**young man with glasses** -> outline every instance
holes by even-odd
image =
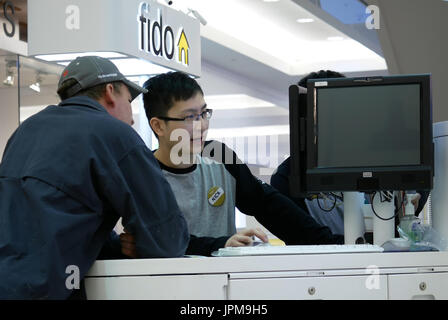
[[[171,72],[150,78],[143,86],[149,91],[144,95],[144,105],[149,124],[159,140],[159,148],[153,152],[174,192],[178,205],[186,218],[190,233],[190,244],[186,254],[210,255],[213,251],[225,246],[237,246],[248,245],[252,243],[250,236],[255,235],[266,242],[268,237],[260,230],[245,229],[241,234],[236,234],[235,217],[235,206],[245,214],[252,215],[263,225],[288,244],[310,244],[343,243],[343,235],[333,235],[327,227],[320,226],[306,213],[292,202],[269,185],[262,182],[252,175],[247,165],[241,162],[233,151],[220,142],[214,141],[206,141],[206,136],[212,111],[206,104],[203,91],[195,80],[180,72]],[[132,248],[132,235],[122,234],[123,251],[132,256],[136,255]]]

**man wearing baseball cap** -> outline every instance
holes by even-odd
[[[152,153],[132,128],[132,116],[131,101],[146,90],[127,80],[110,60],[94,56],[77,57],[66,67],[61,76],[57,92],[63,101],[57,106],[50,106],[23,122],[8,141],[0,167],[0,299],[64,299],[82,295],[83,290],[79,290],[83,278],[98,256],[109,234],[120,217],[125,228],[136,235],[137,250],[140,257],[176,257],[184,254],[188,244],[189,236],[185,220],[177,205],[175,198]]]

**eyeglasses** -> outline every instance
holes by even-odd
[[[202,113],[198,114],[190,115],[183,118],[175,118],[160,116],[156,117],[163,120],[172,121],[181,121],[188,122],[199,121],[200,119],[201,118],[208,121],[209,119],[210,121],[213,111],[212,109],[205,109]]]

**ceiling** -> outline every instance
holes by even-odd
[[[195,5],[205,18],[210,17],[208,25],[202,26],[201,33],[202,37],[213,41],[261,62],[287,74],[296,76],[313,71],[317,68],[322,67],[337,69],[342,72],[381,70],[386,69],[385,63],[380,51],[375,43],[376,32],[355,32],[353,31],[369,30],[365,26],[365,22],[355,23],[346,19],[339,20],[331,16],[325,9],[334,14],[338,13],[336,9],[314,6],[307,0],[300,1],[282,0],[275,2],[266,2],[262,0],[248,0],[242,1],[234,0],[218,1],[196,0],[189,0],[188,4]],[[333,2],[356,4],[359,0],[333,0]],[[365,6],[360,4],[357,15],[365,14]],[[297,19],[313,19],[308,23],[298,23]],[[372,38],[367,42],[364,38]]]
[[[212,65],[263,84],[272,89],[284,91],[286,87],[307,73],[321,69],[332,69],[349,75],[366,74],[386,74],[386,66],[381,64],[381,50],[375,32],[366,32],[366,28],[347,20],[360,19],[359,5],[363,11],[365,6],[358,0],[280,0],[276,1],[254,0],[175,0],[171,7],[186,12],[188,8],[196,10],[207,20],[207,25],[201,25],[201,53],[203,63]],[[348,46],[347,41],[354,42],[356,47],[369,52],[371,60],[376,60],[376,66],[372,66],[370,61],[356,61],[356,65],[348,66],[348,61],[357,60],[347,52],[337,52],[339,48]],[[20,25],[21,40],[26,41],[27,0],[12,0]],[[332,3],[338,2],[346,21],[342,22],[329,13],[327,7],[336,7]],[[309,23],[297,23],[298,18],[311,18],[315,21]],[[328,41],[328,37],[340,37],[344,39],[339,41]],[[245,40],[243,33],[247,34],[250,38]],[[5,0],[0,0],[1,5]]]
[[[209,22],[201,27],[201,46],[203,63],[210,64],[248,79],[249,82],[259,83],[283,94],[289,85],[297,82],[304,74],[322,69],[328,69],[338,71],[350,76],[367,75],[387,75],[387,66],[383,58],[376,31],[367,29],[363,23],[356,23],[339,20],[320,7],[325,1],[297,0],[280,0],[276,2],[266,2],[262,0],[187,0],[178,0],[172,5],[179,4],[180,11],[183,3],[187,3],[200,13]],[[273,53],[241,40],[238,30],[248,29],[249,34],[256,34],[260,24],[275,26],[277,32],[270,32],[263,28],[263,41],[274,47],[282,47],[285,52],[291,47],[293,52],[282,56],[277,52]],[[341,4],[342,9],[347,11],[348,6],[353,6],[359,0],[331,0]],[[228,25],[223,25],[210,18],[215,16],[220,11],[228,20]],[[298,18],[313,18],[313,23],[297,23]],[[235,6],[245,14],[238,14],[239,22],[232,14]],[[339,37],[344,40],[328,41],[329,37]],[[289,37],[278,39],[281,33],[288,33]],[[250,18],[255,16],[264,18],[262,20]],[[367,52],[367,58],[358,58]],[[253,21],[265,21],[254,25]],[[283,40],[290,41],[284,45]],[[359,15],[358,11],[351,15]],[[231,29],[229,25],[237,25]],[[366,10],[364,4],[361,10]]]

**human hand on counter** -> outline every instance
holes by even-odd
[[[225,244],[225,247],[232,247],[247,246],[252,245],[253,241],[252,237],[255,236],[259,238],[261,240],[266,243],[268,242],[268,238],[266,234],[259,228],[256,228],[252,229],[244,229],[230,237]]]

